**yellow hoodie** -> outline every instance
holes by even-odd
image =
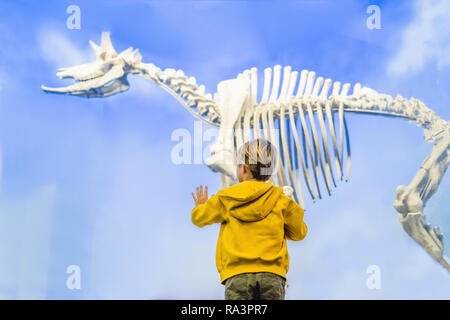
[[[219,191],[216,195],[211,196],[206,203],[196,206],[191,213],[192,222],[199,227],[215,223],[221,223],[216,252],[216,263],[222,285],[227,278],[238,274],[248,272],[272,272],[285,278],[289,268],[289,257],[286,244],[286,239],[297,241],[302,240],[307,235],[307,227],[303,220],[304,211],[296,202],[282,192],[282,188],[268,182],[258,181],[245,181]]]

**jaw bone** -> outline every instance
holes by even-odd
[[[60,68],[57,76],[61,78],[73,78],[77,83],[65,87],[55,88],[40,86],[46,92],[88,97],[104,97],[125,91],[129,89],[129,84],[126,77],[130,73],[137,73],[142,58],[138,50],[134,50],[129,48],[118,54],[113,47],[111,42],[109,33],[102,33],[101,46],[99,46],[90,40],[90,44],[94,51],[97,59],[93,62],[66,68]]]

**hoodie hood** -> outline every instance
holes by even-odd
[[[226,208],[230,215],[242,221],[250,222],[264,219],[272,210],[282,193],[282,188],[276,186],[269,182],[257,181],[244,181],[240,183],[219,191],[217,195]]]

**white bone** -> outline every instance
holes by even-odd
[[[331,109],[331,101],[327,99],[325,106],[326,115],[328,119],[328,122],[332,138],[333,145],[336,164],[337,172],[337,178],[342,180],[342,172],[340,158],[338,149],[337,144],[334,121],[333,115]]]
[[[324,118],[322,110],[322,106],[325,104],[321,101],[316,103],[317,109],[316,109],[318,117],[322,135],[322,141],[324,150],[326,170],[327,179],[329,182],[329,178],[331,174],[331,180],[336,188],[336,183],[334,177],[332,167],[330,161],[329,151],[328,146],[328,140]],[[331,79],[326,79],[324,87],[321,94],[321,99],[326,96],[327,92],[331,85]],[[317,97],[317,92],[316,95]]]
[[[331,184],[328,171],[325,167],[320,149],[319,140],[315,124],[311,102],[307,102],[306,104],[310,122],[314,145],[315,154],[317,155],[322,173],[329,195],[331,195]],[[322,82],[323,82],[323,78],[318,78],[315,88],[320,87]],[[308,81],[312,84],[313,75],[308,78],[312,80]],[[307,90],[306,94],[309,95],[309,93],[311,86]],[[314,92],[316,94],[318,93],[318,89],[315,89]]]
[[[269,103],[272,102],[276,101],[278,97],[278,93],[280,85],[281,75],[281,67],[280,65],[276,65],[275,67],[274,65],[274,71],[272,89],[271,94],[269,99]]]
[[[255,67],[251,69],[251,98],[252,96],[251,104],[252,106],[256,104],[257,104],[257,98],[258,82],[257,67],[256,69]]]
[[[260,120],[261,112],[260,108],[255,108],[253,118],[253,136],[255,139],[260,138]]]
[[[345,181],[348,181],[350,172],[351,161],[350,142],[348,130],[347,124],[345,118],[344,119],[344,123],[346,140],[347,150],[347,171]]]
[[[289,84],[289,88],[287,93],[287,97],[289,98],[293,96],[293,94],[295,87],[298,75],[298,73],[299,72],[295,71],[291,73],[291,78]]]
[[[300,205],[304,208],[304,203],[301,186],[298,182],[297,188],[298,186],[298,193],[297,193],[294,180],[293,173],[293,166],[291,162],[292,153],[290,147],[289,150],[286,143],[287,137],[286,138],[285,111],[285,107],[283,103],[280,107],[280,126],[282,145],[283,154],[287,165],[288,175],[292,186],[294,190],[294,194],[297,198],[297,194],[299,194],[299,199],[295,199],[300,201]]]
[[[314,97],[318,97],[319,91],[324,81],[323,77],[318,77],[320,78],[317,78],[312,92],[312,96]]]
[[[343,176],[343,155],[344,157],[343,150],[343,142],[344,118],[344,107],[343,102],[340,102],[338,111],[339,123],[339,136],[340,146],[339,153],[340,167],[342,170],[340,179],[342,180]]]
[[[300,97],[303,96],[306,83],[308,74],[308,71],[306,70],[302,70],[301,73],[298,89],[296,96],[296,97]]]
[[[235,138],[236,151],[240,149],[240,148],[244,142],[244,138],[243,131],[244,131],[243,126],[243,118],[241,117],[240,119],[239,117],[235,124],[235,134],[234,138]]]
[[[250,121],[251,118],[253,113],[251,108],[250,108],[246,110],[244,118],[244,142],[251,140]]]
[[[266,68],[264,71],[264,84],[262,98],[260,104],[264,104],[268,102],[269,95],[270,91],[271,82],[272,74],[272,69],[270,68]]]
[[[301,127],[303,132],[304,137],[307,144],[308,150],[310,157],[313,168],[314,177],[316,190],[316,197],[320,198],[321,200],[321,195],[318,180],[318,169],[315,163],[313,152],[308,132],[306,129],[307,127],[306,123],[302,106],[300,106],[302,105],[298,106],[299,110],[300,118],[302,125]],[[306,151],[305,153],[304,152],[306,158]]]
[[[338,81],[336,81],[335,83],[334,81],[333,88],[331,96],[336,97],[340,94],[339,93],[341,83]]]
[[[358,95],[361,88],[361,84],[360,83],[356,83],[354,86],[353,91],[353,95]]]
[[[292,132],[294,137],[294,144],[295,150],[300,160],[303,172],[307,187],[313,201],[315,201],[315,197],[312,191],[311,181],[310,178],[309,171],[306,169],[305,164],[303,159],[304,157],[303,153],[302,153],[300,144],[298,136],[298,132],[296,126],[294,115],[292,106],[289,103],[289,114],[290,124],[292,128]],[[297,184],[300,185],[300,182],[298,178],[298,169],[297,171]]]
[[[185,75],[184,72],[182,72],[184,71],[180,69],[176,71],[176,77],[183,77],[184,79]]]
[[[268,106],[267,105],[263,107],[261,111],[262,122],[263,130],[263,136],[265,139],[270,141],[271,140],[269,131],[268,126],[268,119],[267,114],[268,110]],[[272,175],[269,180],[270,182],[275,183],[274,180],[274,175]],[[278,185],[280,182],[279,177],[277,171],[277,177]]]
[[[349,174],[350,166],[350,147],[349,143],[348,132],[344,116],[344,107],[342,103],[339,107],[340,132],[340,148],[341,160],[343,161],[343,131],[345,126],[345,131],[347,147],[347,173],[346,180],[347,182]],[[342,98],[346,97],[350,88],[351,85],[349,83],[345,83],[342,89],[340,96]],[[343,163],[342,161],[341,164],[342,169],[343,167]]]
[[[291,71],[291,67],[290,66],[286,66],[283,70],[283,79],[282,86],[280,94],[279,99],[283,99],[286,97],[287,91],[289,84]]]
[[[268,126],[270,138],[270,140],[276,147],[278,151],[277,156],[278,154],[278,166],[277,175],[279,183],[279,185],[283,186],[287,186],[287,181],[283,163],[282,162],[280,158],[280,146],[278,142],[280,137],[278,132],[278,135],[275,134],[274,122],[273,111],[274,113],[274,108],[270,108],[267,110],[268,118],[268,122],[269,126]]]
[[[195,86],[197,86],[197,85],[195,77],[189,77],[188,82],[188,84]]]
[[[433,228],[426,222],[422,210],[426,202],[436,190],[450,162],[449,152],[450,144],[450,123],[439,117],[422,102],[412,98],[409,101],[399,95],[394,99],[389,95],[381,94],[358,83],[354,85],[352,95],[348,95],[350,84],[346,84],[341,88],[339,81],[334,83],[331,97],[327,97],[328,92],[327,81],[318,98],[321,84],[319,79],[314,83],[315,73],[302,70],[296,96],[289,100],[292,104],[284,105],[278,110],[272,109],[273,104],[267,105],[268,101],[279,102],[291,97],[294,91],[298,74],[286,66],[279,96],[281,66],[275,66],[272,80],[272,68],[264,69],[264,84],[262,102],[257,104],[257,69],[246,70],[233,80],[247,81],[245,85],[238,85],[226,94],[216,94],[213,101],[210,94],[205,95],[204,86],[198,87],[194,78],[187,78],[181,70],[167,69],[163,71],[150,63],[142,63],[140,52],[130,47],[118,55],[111,43],[109,33],[103,33],[100,46],[90,42],[97,59],[93,62],[72,67],[60,69],[56,76],[63,78],[73,78],[78,83],[62,88],[51,88],[42,86],[43,91],[86,97],[105,97],[128,90],[127,74],[136,74],[153,81],[168,92],[196,117],[213,126],[220,126],[219,136],[215,150],[230,156],[242,140],[249,139],[251,135],[251,120],[255,109],[265,106],[261,111],[265,137],[277,144],[277,140],[274,136],[274,118],[281,115],[280,126],[289,131],[291,127],[295,143],[290,147],[290,134],[284,139],[285,132],[278,136],[280,146],[283,152],[282,168],[284,163],[287,167],[290,182],[294,187],[292,172],[293,168],[292,153],[294,149],[298,189],[300,192],[298,156],[300,157],[306,183],[314,202],[313,188],[310,182],[307,159],[309,154],[315,179],[316,192],[320,196],[318,181],[318,160],[320,156],[317,133],[314,128],[314,118],[310,125],[315,147],[313,152],[304,116],[304,107],[308,109],[308,113],[311,118],[315,107],[322,134],[325,160],[334,181],[329,158],[323,114],[324,108],[332,137],[338,174],[342,180],[344,172],[343,140],[345,135],[347,150],[347,166],[346,181],[349,176],[351,159],[349,134],[345,113],[352,112],[395,117],[409,120],[423,128],[425,139],[435,144],[432,153],[425,160],[409,187],[400,186],[397,190],[397,199],[394,205],[399,212],[399,218],[406,232],[426,249],[430,255],[450,271],[450,266],[443,256],[443,237],[437,227]],[[215,168],[221,172],[222,186],[228,186],[237,182],[233,177],[235,168],[214,162]],[[298,139],[294,116],[294,108],[298,109],[298,115],[302,123],[303,154]],[[340,152],[337,144],[333,114],[337,110],[339,118]],[[277,173],[278,184],[287,184],[284,168]],[[232,128],[237,132],[235,138],[225,135],[224,130]],[[289,107],[290,126],[285,124],[286,106]],[[208,119],[199,115],[207,113]],[[195,113],[190,106],[198,108]],[[292,187],[284,186],[284,191]],[[324,168],[321,162],[322,174]]]
[[[250,80],[251,73],[250,70],[245,70],[243,73],[244,77],[248,80]]]
[[[309,96],[311,95],[314,83],[315,76],[315,72],[311,71],[313,72],[309,72],[308,74],[305,91],[304,96],[308,97]]]

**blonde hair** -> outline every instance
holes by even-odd
[[[236,156],[236,161],[238,165],[243,164],[247,167],[255,179],[262,181],[267,181],[277,171],[278,159],[278,152],[275,146],[268,140],[262,138],[258,138],[245,142],[239,149]]]

